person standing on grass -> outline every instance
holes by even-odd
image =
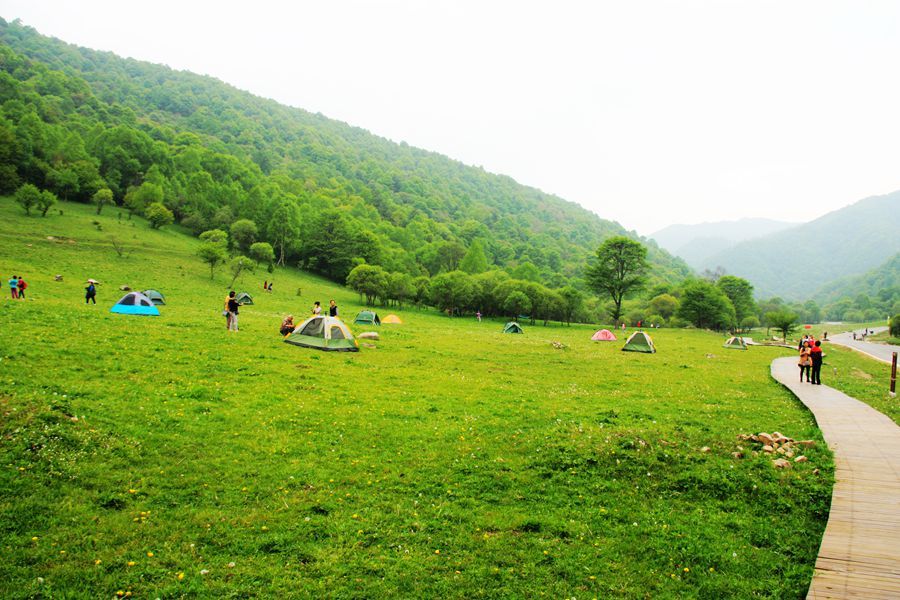
[[[338,315],[338,307],[335,302],[335,300],[331,299],[329,305],[329,316],[333,317],[337,317]]]
[[[270,282],[268,283],[267,292],[271,293],[272,292],[273,282]]]
[[[321,315],[322,309],[319,301],[315,301],[313,306],[312,313],[315,316]]]
[[[821,385],[821,380],[820,375],[824,354],[821,347],[821,342],[817,340],[811,349],[812,373],[812,384],[817,385]]]
[[[235,297],[235,292],[231,290],[227,302],[227,310],[228,314],[227,321],[227,327],[229,331],[238,331],[238,321],[239,303]]]
[[[85,296],[86,304],[92,303],[96,305],[96,287],[94,282],[88,281],[89,285],[85,289],[86,293]]]
[[[28,285],[22,276],[19,276],[17,284],[18,296],[19,299],[25,299],[25,290],[27,289]]]
[[[482,313],[479,311],[477,311],[476,314],[477,321],[480,322],[482,321]]]
[[[804,340],[802,343],[800,350],[800,355],[798,364],[800,369],[800,382],[804,381],[804,372],[806,377],[806,382],[810,382],[810,371],[812,364],[811,349],[808,341]]]
[[[18,277],[14,274],[8,282],[9,285],[12,299],[18,299]]]

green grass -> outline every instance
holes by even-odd
[[[880,333],[868,336],[867,337],[867,341],[871,342],[888,344],[891,345],[900,345],[900,338],[891,336],[889,331],[884,331]]]
[[[27,302],[0,301],[0,327],[6,340],[0,351],[0,596],[5,598],[106,596],[128,590],[140,597],[628,597],[645,598],[804,597],[830,504],[833,460],[823,442],[809,450],[809,462],[778,472],[764,455],[733,459],[738,434],[774,430],[799,439],[822,439],[810,414],[768,375],[770,361],[790,352],[779,348],[723,349],[723,337],[700,331],[658,330],[655,356],[619,352],[622,343],[591,343],[592,326],[526,327],[526,335],[501,335],[501,323],[447,318],[431,311],[399,310],[406,325],[380,328],[381,341],[357,354],[324,353],[283,344],[276,331],[284,313],[305,314],[313,300],[335,298],[349,318],[360,308],[355,294],[309,275],[286,270],[247,277],[243,285],[252,292],[264,278],[275,280],[275,291],[241,312],[241,332],[228,335],[220,314],[226,281],[224,273],[211,283],[206,269],[192,254],[197,242],[174,231],[151,232],[142,221],[118,223],[114,209],[97,220],[85,207],[64,205],[64,216],[23,218],[9,200],[0,200],[0,269],[24,274],[31,283]],[[109,314],[121,285],[159,288],[168,298],[160,319]],[[102,280],[98,306],[85,306],[81,282],[89,276]],[[129,244],[131,256],[118,259],[107,241],[113,233]]]
[[[852,349],[826,344],[822,376],[822,382],[870,405],[891,418],[896,423],[900,424],[900,407],[896,398],[891,398],[889,394],[890,372],[891,368],[889,364],[873,359]]]

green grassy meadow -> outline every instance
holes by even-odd
[[[406,324],[380,327],[381,341],[355,354],[325,353],[284,344],[276,331],[284,314],[305,315],[314,300],[336,299],[348,323],[360,307],[357,294],[307,274],[285,269],[246,276],[238,288],[253,292],[258,302],[241,310],[239,333],[226,333],[220,311],[229,278],[222,272],[211,282],[207,268],[193,254],[197,242],[172,228],[152,232],[142,220],[120,221],[114,208],[97,217],[89,207],[61,204],[64,215],[26,218],[9,199],[0,199],[0,272],[23,274],[30,283],[27,301],[0,300],[0,550],[0,597],[9,598],[141,597],[553,598],[799,598],[805,595],[830,503],[833,461],[809,412],[769,376],[770,361],[791,352],[782,348],[723,349],[721,335],[691,330],[654,331],[657,355],[620,353],[621,343],[591,343],[592,326],[525,326],[526,335],[502,335],[500,323],[448,318],[433,311],[379,309],[400,314]],[[793,438],[820,440],[806,462],[782,472],[735,437],[739,434],[777,430]],[[122,286],[160,289],[168,299],[159,319],[109,314]],[[88,276],[101,280],[97,306],[85,306],[82,283]],[[125,243],[130,256],[121,259],[111,248],[111,235]],[[263,279],[275,280],[272,295],[258,290]],[[741,443],[748,457],[731,457]]]

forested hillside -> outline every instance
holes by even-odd
[[[708,258],[705,266],[709,268],[723,267],[726,272],[751,280],[760,296],[779,296],[789,300],[808,299],[823,286],[840,278],[856,276],[876,267],[900,250],[900,191],[864,199],[842,209],[834,211],[807,223],[776,233],[744,242]]]
[[[27,181],[69,200],[89,202],[100,188],[111,189],[115,203],[141,215],[150,205],[163,203],[179,222],[197,233],[214,228],[226,230],[238,219],[251,219],[257,227],[256,239],[271,243],[280,262],[299,266],[343,282],[353,265],[363,261],[414,277],[457,269],[467,254],[484,252],[487,268],[501,267],[513,276],[556,287],[579,282],[586,259],[603,239],[615,234],[636,235],[569,202],[439,155],[393,142],[323,116],[262,99],[211,78],[70,45],[19,24],[0,22],[0,193],[10,193]],[[675,282],[691,273],[686,264],[648,242],[653,280]]]
[[[816,295],[816,299],[820,304],[825,303],[825,318],[833,320],[878,320],[890,315],[900,314],[900,252],[883,264],[865,274],[840,280],[822,288]]]

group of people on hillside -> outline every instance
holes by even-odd
[[[28,287],[28,285],[24,278],[18,275],[13,275],[8,282],[10,289],[12,299],[25,299],[25,292]]]
[[[824,354],[821,345],[821,341],[815,339],[810,335],[804,335],[799,344],[799,355],[800,381],[803,382],[805,377],[807,382],[816,385],[821,385],[821,377],[820,377]]]
[[[283,320],[279,330],[281,335],[284,336],[290,335],[296,329],[297,325],[295,324],[293,315],[287,315]],[[338,307],[334,299],[329,301],[329,317],[338,317],[339,313]],[[322,309],[320,301],[315,301],[311,311],[312,316],[318,316],[322,314]]]

